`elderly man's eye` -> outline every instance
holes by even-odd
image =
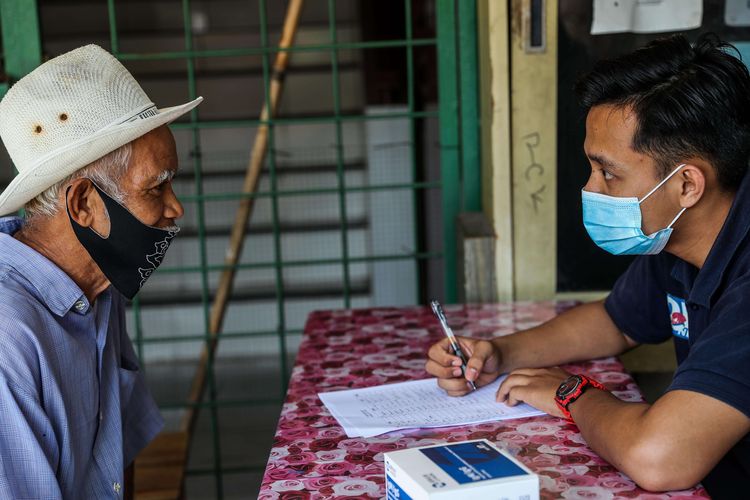
[[[602,170],[603,175],[605,180],[610,180],[614,179],[614,175],[613,175],[609,172],[605,170]]]

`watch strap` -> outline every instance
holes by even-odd
[[[568,409],[569,405],[578,399],[588,388],[593,387],[602,390],[607,391],[606,387],[602,384],[594,379],[591,378],[584,375],[573,375],[580,379],[580,384],[573,393],[562,399],[556,393],[555,398],[555,402],[567,420],[573,422],[571,414]]]

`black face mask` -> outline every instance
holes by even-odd
[[[81,226],[72,219],[68,208],[68,216],[78,240],[114,287],[126,297],[132,299],[161,262],[172,240],[179,230],[167,230],[146,225],[139,220],[128,210],[104,192],[91,181],[104,202],[109,216],[110,226],[109,236],[105,238],[101,236],[92,229]]]

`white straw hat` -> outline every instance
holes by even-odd
[[[14,212],[48,188],[90,163],[162,125],[169,123],[198,105],[202,101],[202,97],[178,106],[158,109],[124,66],[108,52],[96,45],[87,45],[59,56],[44,63],[12,86],[0,103],[0,135],[17,170],[18,174],[0,195],[0,216]]]

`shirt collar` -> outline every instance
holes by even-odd
[[[701,269],[695,274],[695,268],[679,258],[672,271],[672,276],[680,280],[690,289],[689,300],[707,307],[710,305],[711,298],[716,291],[727,268],[733,260],[732,258],[740,245],[746,237],[750,228],[750,175],[745,175],[735,196],[732,205],[725,221]],[[679,277],[687,277],[692,274],[695,278],[692,287]],[[692,267],[693,271],[689,273],[687,267]]]
[[[17,217],[2,217],[0,221],[0,267],[10,267],[14,269],[30,283],[32,288],[30,291],[54,313],[59,316],[64,316],[79,299],[84,301],[88,311],[88,302],[79,286],[63,271],[54,263],[35,250],[11,236],[23,226],[23,220]]]

